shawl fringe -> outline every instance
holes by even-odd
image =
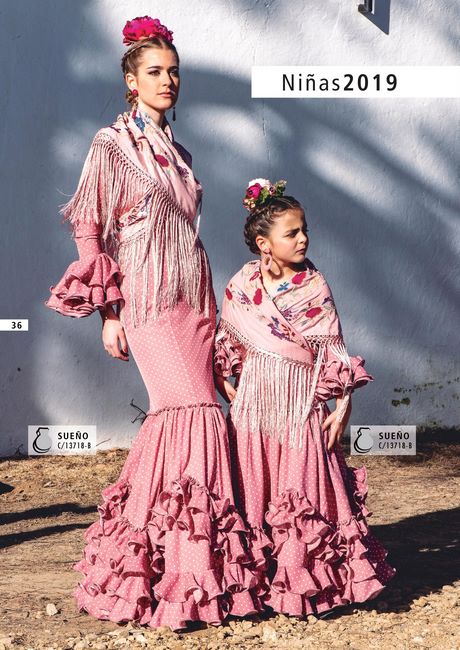
[[[195,231],[190,221],[170,202],[167,192],[156,191],[149,200],[148,216],[142,229],[133,236],[121,241],[116,257],[123,274],[128,275],[130,280],[129,303],[131,320],[130,324],[134,327],[143,326],[147,321],[147,299],[151,304],[152,308],[151,319],[156,320],[162,311],[172,309],[181,299],[185,299],[190,306],[198,313],[203,313],[209,319],[214,298],[211,274],[208,258],[200,240],[195,238]],[[139,289],[135,284],[141,275],[141,286],[140,303],[137,297]]]
[[[352,368],[352,363],[345,345],[341,337],[334,337],[334,340],[329,343],[330,349],[347,367]]]
[[[338,341],[334,341],[329,344],[331,350],[347,367],[352,368],[351,360],[345,345],[341,337]],[[343,400],[338,409],[336,420],[340,423],[343,419],[349,403],[350,398],[350,394],[348,390],[346,390],[343,396]]]
[[[84,164],[77,188],[71,199],[66,203],[59,206],[65,220],[69,221],[74,228],[79,223],[85,223],[92,222],[103,225],[102,238],[114,240],[116,232],[116,220],[127,211],[134,214],[144,201],[146,196],[155,188],[156,183],[153,179],[128,158],[111,136],[104,132],[98,132],[95,136]]]
[[[78,224],[88,222],[103,223],[103,240],[108,240],[107,251],[118,263],[124,276],[130,273],[130,302],[131,326],[136,327],[147,323],[147,297],[152,300],[152,318],[156,319],[164,309],[172,309],[183,297],[193,309],[209,317],[214,296],[211,281],[211,273],[206,253],[189,218],[164,187],[135,164],[122,150],[111,136],[104,132],[98,132],[94,138],[83,168],[77,189],[70,201],[60,207],[60,211],[74,227]],[[136,214],[141,209],[146,211],[145,223],[142,229],[118,242],[117,233],[117,220],[125,213]],[[142,278],[140,301],[135,286],[140,273]]]
[[[316,387],[327,343],[331,337],[325,337],[318,347],[314,364],[297,361],[255,346],[229,322],[221,318],[218,337],[227,332],[245,346],[247,351],[239,381],[236,396],[232,403],[232,419],[239,427],[252,432],[259,431],[264,435],[271,437],[277,435],[281,444],[287,439],[290,447],[303,448],[303,432],[312,408]]]

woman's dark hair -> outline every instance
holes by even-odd
[[[125,78],[127,73],[131,73],[136,76],[143,53],[146,48],[159,48],[163,49],[167,48],[174,52],[177,59],[177,64],[179,67],[179,55],[174,44],[160,36],[150,38],[140,41],[131,46],[124,54],[121,60],[121,67]],[[137,98],[129,88],[125,95],[126,100],[132,105],[136,102]]]
[[[257,236],[268,237],[271,229],[277,217],[278,216],[290,209],[299,209],[303,212],[303,208],[299,201],[293,197],[287,195],[280,197],[271,197],[265,201],[262,206],[251,211],[244,226],[244,235],[245,241],[252,253],[256,254],[260,254],[260,250],[256,243]]]

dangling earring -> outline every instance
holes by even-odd
[[[270,250],[267,254],[265,251],[266,258],[265,256],[262,262],[262,266],[263,270],[268,271],[271,269],[273,259]]]
[[[137,114],[138,102],[138,90],[136,89],[132,89],[131,92],[135,99],[135,100],[132,105],[133,111],[132,116],[133,120],[135,118]]]
[[[172,120],[175,121],[176,121],[176,110],[174,105],[173,110],[173,115]]]

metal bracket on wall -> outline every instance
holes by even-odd
[[[374,4],[374,0],[364,0],[364,2],[358,5],[358,10],[360,13],[367,14],[373,13]]]

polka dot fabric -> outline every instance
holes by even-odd
[[[206,318],[189,307],[184,300],[173,309],[162,313],[159,319],[137,328],[124,326],[131,354],[138,365],[150,397],[148,414],[132,445],[118,480],[102,491],[103,501],[98,507],[100,518],[85,531],[86,545],[83,558],[73,566],[84,576],[75,590],[78,606],[97,618],[120,622],[134,620],[151,627],[168,626],[172,629],[186,628],[188,622],[199,620],[218,625],[229,613],[242,616],[263,610],[259,597],[261,574],[252,565],[250,533],[234,506],[226,422],[216,398],[212,370],[212,358],[215,329],[215,300],[211,318]],[[126,274],[120,287],[125,301],[120,318],[125,321],[129,302],[130,278]]]
[[[232,404],[227,418],[237,507],[252,531],[253,569],[258,571],[264,588],[263,605],[283,614],[299,616],[320,613],[342,605],[370,600],[377,596],[397,571],[386,562],[388,552],[370,531],[366,518],[372,514],[365,505],[368,490],[366,466],[355,468],[347,466],[341,445],[336,445],[328,452],[327,447],[329,432],[321,432],[321,424],[331,412],[326,402],[315,399],[304,434],[304,444],[300,450],[279,442],[278,437],[237,429],[232,419]],[[216,372],[227,376],[244,362],[244,351],[240,344],[226,336],[215,347]]]
[[[320,424],[330,411],[324,405],[314,408],[306,433],[306,440],[301,451],[280,443],[276,438],[234,430],[229,414],[230,445],[235,454],[235,478],[238,508],[255,534],[267,538],[265,570],[267,591],[264,603],[276,611],[296,616],[322,612],[336,606],[372,599],[380,593],[395,571],[386,561],[387,551],[369,530],[366,519],[371,514],[365,506],[367,491],[367,475],[365,466],[358,468],[347,467],[341,448],[327,453],[327,434],[321,434]]]
[[[181,630],[190,621],[221,622],[229,613],[243,616],[261,609],[259,571],[251,569],[251,533],[236,510],[232,490],[229,449],[225,419],[218,404],[213,383],[212,360],[216,310],[209,265],[196,228],[192,225],[201,204],[202,188],[192,171],[190,154],[176,141],[168,123],[161,129],[146,115],[134,112],[120,114],[115,122],[96,133],[75,194],[61,212],[71,221],[80,259],[72,264],[56,287],[50,288],[52,294],[46,306],[68,316],[81,318],[117,302],[131,354],[139,368],[149,394],[149,412],[133,443],[118,480],[103,490],[98,519],[85,532],[84,556],[73,567],[84,575],[74,591],[79,608],[98,618],[118,622],[135,620],[152,627],[165,626]],[[160,303],[163,295],[175,306],[170,310]],[[196,309],[183,301],[186,296]]]

